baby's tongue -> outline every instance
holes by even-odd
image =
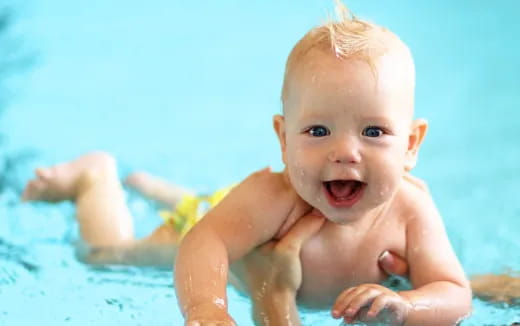
[[[343,198],[347,197],[352,194],[356,186],[356,182],[354,181],[347,181],[339,180],[337,181],[331,181],[329,185],[329,188],[332,195],[337,198]]]

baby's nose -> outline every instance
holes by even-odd
[[[357,141],[352,137],[342,137],[334,142],[330,151],[328,157],[330,161],[335,163],[352,164],[358,164],[361,160],[361,155],[359,149],[359,145]]]

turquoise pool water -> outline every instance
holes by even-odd
[[[20,204],[19,191],[35,166],[55,163],[94,149],[107,150],[119,158],[122,176],[136,169],[145,169],[202,192],[235,182],[254,170],[267,165],[280,168],[278,148],[271,127],[271,115],[280,111],[279,96],[284,62],[292,45],[312,26],[323,21],[332,7],[329,0],[245,1],[232,0],[189,2],[160,0],[140,1],[58,1],[28,0],[21,4],[13,2],[19,13],[12,34],[22,39],[37,56],[36,65],[28,72],[10,79],[9,88],[13,97],[0,122],[1,130],[7,137],[1,150],[11,154],[29,152],[33,154],[9,170],[10,187],[0,193],[0,325],[182,325],[171,283],[171,272],[147,269],[118,268],[94,269],[77,262],[71,243],[78,238],[71,205]],[[519,6],[514,0],[492,3],[477,1],[356,1],[347,2],[358,15],[378,22],[397,32],[410,46],[416,58],[418,76],[417,97],[417,116],[428,118],[431,127],[415,173],[427,180],[438,204],[455,249],[468,274],[520,270],[520,205],[518,198],[520,157],[519,122],[520,47],[516,40],[520,27],[516,21]],[[474,299],[474,315],[462,325],[507,325],[520,320],[520,308],[489,304]],[[129,192],[129,202],[135,215],[139,234],[144,235],[160,223],[154,207]],[[231,311],[241,325],[251,325],[248,302],[230,289]],[[339,325],[327,313],[303,313],[305,325]]]

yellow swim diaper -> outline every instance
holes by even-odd
[[[219,190],[208,196],[201,196],[185,195],[175,207],[174,211],[160,211],[159,213],[166,225],[171,225],[182,237],[202,218],[207,211],[217,205],[230,191],[234,186],[234,185]]]

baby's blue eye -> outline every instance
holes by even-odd
[[[308,133],[312,136],[315,137],[322,137],[330,135],[330,132],[326,127],[322,126],[313,126],[308,129]]]
[[[368,126],[370,127],[365,128],[362,133],[363,136],[372,137],[376,138],[381,136],[385,133],[384,132],[381,127]]]

